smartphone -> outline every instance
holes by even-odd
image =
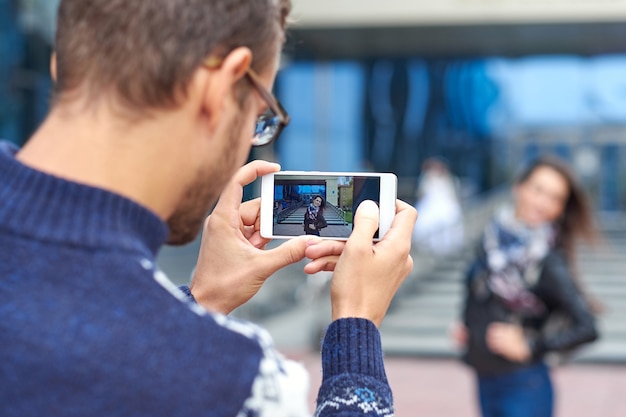
[[[380,209],[379,228],[374,237],[375,241],[382,239],[391,226],[395,214],[397,193],[397,177],[392,173],[293,171],[281,171],[263,176],[261,180],[261,198],[260,233],[264,238],[275,239],[286,239],[307,234],[316,235],[326,239],[347,240],[353,229],[354,212],[363,200],[371,200],[377,203]]]

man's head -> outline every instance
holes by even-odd
[[[195,70],[210,56],[222,57],[239,46],[249,47],[253,56],[252,69],[262,73],[276,58],[277,49],[282,44],[287,16],[290,10],[290,0],[62,0],[59,7],[55,50],[57,54],[55,96],[59,100],[69,97],[79,89],[88,92],[93,100],[99,98],[103,91],[115,93],[121,104],[127,105],[129,111],[140,112],[176,106],[184,97]]]
[[[170,229],[170,244],[184,244],[196,236],[204,218],[227,182],[248,156],[254,131],[254,121],[267,107],[267,101],[258,88],[270,90],[277,68],[278,56],[285,38],[285,27],[291,0],[62,0],[59,9],[53,70],[55,74],[55,106],[76,102],[88,107],[106,105],[131,126],[162,120],[163,116],[180,112],[177,128],[167,132],[180,148],[186,147],[186,151],[176,152],[170,158],[178,158],[178,175],[185,178],[177,194],[175,208],[166,216]]]

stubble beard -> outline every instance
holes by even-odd
[[[179,205],[167,222],[170,231],[167,244],[178,246],[187,244],[196,239],[204,222],[225,186],[236,171],[241,165],[241,161],[239,161],[240,147],[234,145],[242,142],[243,127],[241,121],[243,117],[239,113],[234,119],[229,128],[229,138],[222,149],[216,150],[221,155],[214,159],[217,163],[213,166],[207,166],[199,170],[194,181],[187,189]]]

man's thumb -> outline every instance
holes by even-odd
[[[307,237],[301,236],[293,239],[290,239],[273,249],[268,250],[264,252],[265,265],[271,274],[288,265],[301,261],[305,256],[306,245]]]
[[[379,208],[377,204],[370,200],[366,200],[361,202],[357,209],[354,220],[354,230],[352,231],[351,238],[353,237],[358,240],[372,240],[376,231],[379,229]]]

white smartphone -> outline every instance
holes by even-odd
[[[261,191],[260,232],[263,237],[271,239],[287,239],[306,234],[317,235],[325,239],[346,240],[352,232],[354,214],[359,204],[365,200],[372,200],[378,203],[380,211],[379,228],[374,237],[375,241],[382,239],[391,226],[396,210],[397,186],[397,177],[392,173],[296,171],[281,171],[262,176]]]

